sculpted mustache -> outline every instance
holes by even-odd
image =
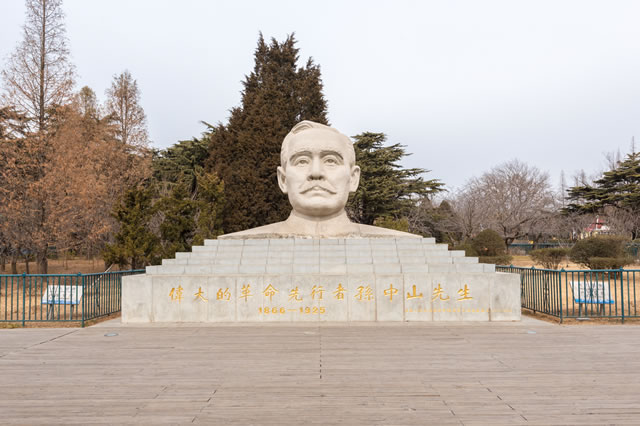
[[[328,192],[332,194],[333,194],[337,193],[331,188],[325,187],[327,186],[316,184],[311,185],[305,186],[301,192],[303,194],[315,188],[318,188]]]

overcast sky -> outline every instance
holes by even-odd
[[[413,155],[405,160],[404,166],[431,169],[427,177],[441,179],[451,189],[501,163],[516,158],[550,173],[553,185],[557,185],[561,169],[569,176],[583,168],[588,174],[604,168],[603,152],[628,151],[632,137],[640,138],[640,1],[401,1],[219,1],[65,0],[67,36],[78,75],[77,88],[87,85],[95,90],[101,100],[114,75],[128,68],[139,83],[153,145],[159,149],[198,135],[205,129],[199,122],[227,122],[230,108],[240,104],[241,80],[251,71],[258,33],[281,40],[295,31],[302,63],[310,56],[321,66],[331,125],[350,136],[366,131],[387,133],[389,142],[402,142]],[[0,53],[1,67],[22,36],[25,6],[22,0],[1,0]]]

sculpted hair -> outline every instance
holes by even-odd
[[[284,139],[281,148],[281,167],[286,168],[288,157],[289,157],[288,152],[289,143],[293,137],[307,130],[314,129],[320,129],[333,132],[339,135],[341,140],[343,140],[346,150],[346,156],[345,160],[351,167],[355,166],[355,152],[351,140],[345,135],[341,133],[336,129],[326,125],[306,120],[300,122],[294,126]]]

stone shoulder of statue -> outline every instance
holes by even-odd
[[[357,190],[360,177],[360,169],[355,163],[355,154],[351,140],[332,127],[309,121],[302,121],[295,126],[284,139],[281,150],[281,166],[277,168],[278,186],[287,195],[293,210],[287,220],[234,233],[218,236],[222,239],[275,238],[297,237],[316,238],[422,238],[418,235],[367,225],[358,224],[350,221],[344,209],[350,193]]]

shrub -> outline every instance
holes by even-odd
[[[392,217],[384,216],[386,217],[377,218],[375,221],[375,226],[405,232],[409,232],[409,224],[407,218],[395,219]]]
[[[481,232],[471,240],[471,245],[478,255],[483,256],[498,256],[506,254],[506,250],[507,248],[505,243],[501,236],[493,230],[488,229]]]
[[[465,256],[478,256],[478,254],[472,246],[470,242],[469,243],[468,241],[464,243],[453,247],[452,250],[464,250],[465,252]]]
[[[557,269],[561,262],[567,257],[569,253],[569,249],[565,248],[545,248],[543,249],[532,250],[529,254],[534,261],[535,262],[542,265],[545,269]]]
[[[501,265],[505,266],[510,264],[513,257],[507,254],[502,254],[504,255],[490,256],[480,256],[479,259],[479,263],[485,263],[492,264]]]
[[[578,241],[570,251],[570,259],[574,262],[582,265],[591,269],[594,269],[590,262],[590,258],[627,258],[624,250],[625,244],[625,238],[614,236],[594,236]]]
[[[633,262],[633,259],[626,257],[590,257],[589,260],[589,265],[590,269],[618,269],[624,266]]]

